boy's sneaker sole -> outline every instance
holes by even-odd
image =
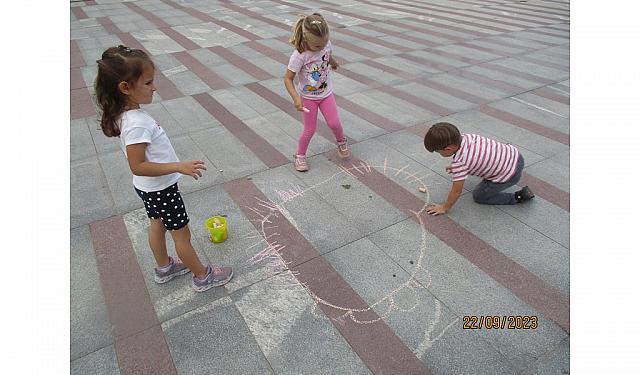
[[[163,277],[159,277],[158,275],[154,275],[154,281],[159,284],[162,284],[167,282],[178,276],[184,275],[190,272],[189,268],[184,268],[184,269],[180,271]]]

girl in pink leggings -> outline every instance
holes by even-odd
[[[303,172],[309,169],[306,157],[306,152],[310,141],[316,130],[318,108],[321,111],[328,125],[335,136],[338,147],[338,155],[343,158],[348,158],[350,155],[338,113],[332,85],[329,75],[330,68],[337,69],[339,65],[332,55],[332,47],[329,37],[329,31],[327,23],[320,14],[315,13],[309,16],[301,15],[293,28],[293,34],[289,41],[296,49],[291,56],[284,79],[285,85],[294,102],[296,109],[303,112],[304,128],[299,140],[297,152],[294,156],[294,163],[297,171]],[[293,81],[298,73],[298,80],[299,96]]]

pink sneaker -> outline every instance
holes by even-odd
[[[343,141],[338,142],[338,153],[340,157],[344,159],[349,157],[350,156],[350,152],[348,148],[347,142],[347,138],[345,136],[343,140]]]
[[[295,168],[297,171],[304,172],[308,171],[309,169],[305,155],[294,155],[294,160]]]

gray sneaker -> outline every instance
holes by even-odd
[[[213,287],[223,285],[229,282],[233,276],[233,272],[231,267],[221,267],[208,265],[207,268],[207,274],[204,279],[198,279],[194,274],[192,286],[198,292],[203,292]]]
[[[170,256],[170,262],[168,266],[156,268],[154,270],[155,272],[154,279],[156,283],[161,284],[165,283],[177,276],[183,275],[191,271],[179,260],[175,261]]]

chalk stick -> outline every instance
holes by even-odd
[[[305,112],[309,113],[311,111],[305,107],[304,107],[301,109]]]

